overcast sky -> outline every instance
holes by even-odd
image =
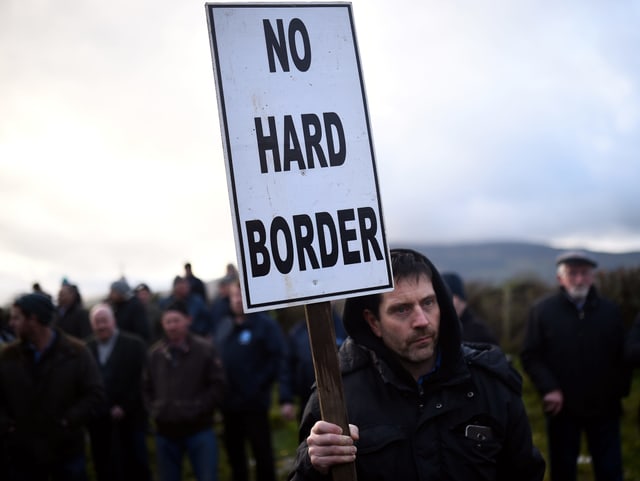
[[[367,93],[387,235],[391,242],[451,243],[487,240],[519,240],[613,252],[640,250],[640,2],[521,0],[472,1],[398,0],[354,0],[353,10]],[[2,0],[0,12],[0,305],[38,281],[55,294],[64,275],[77,284],[86,298],[107,293],[109,284],[124,273],[131,284],[146,280],[155,289],[167,289],[185,261],[191,261],[198,276],[211,280],[223,274],[225,263],[236,261],[204,1],[168,0]]]

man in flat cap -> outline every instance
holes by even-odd
[[[596,481],[623,481],[620,433],[621,398],[629,392],[629,372],[624,363],[623,354],[625,335],[623,321],[619,309],[614,303],[599,296],[594,284],[594,273],[597,263],[589,254],[579,251],[564,252],[556,259],[559,288],[556,292],[535,303],[530,310],[525,338],[521,355],[523,366],[540,394],[547,421],[551,481],[575,481],[582,433],[586,435]]]
[[[55,309],[50,299],[37,292],[19,297],[12,306],[10,323],[18,339],[7,345],[0,351],[0,445],[5,446],[7,460],[2,469],[2,480],[32,480],[74,481],[87,480],[83,428],[88,421],[98,413],[104,401],[104,390],[99,372],[93,357],[83,342],[51,326]]]

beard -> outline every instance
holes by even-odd
[[[568,289],[567,288],[567,292],[572,299],[577,300],[581,300],[579,301],[586,299],[587,295],[589,291],[589,286],[575,286],[577,287],[572,287]]]
[[[405,362],[413,364],[420,364],[433,357],[437,348],[438,338],[438,333],[431,330],[427,330],[409,341],[409,346],[420,339],[428,336],[432,338],[429,344],[416,349],[409,347],[403,352],[401,354]]]

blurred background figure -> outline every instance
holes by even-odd
[[[285,353],[280,373],[279,386],[280,413],[285,420],[292,420],[296,418],[296,400],[297,402],[297,418],[300,419],[312,391],[312,387],[315,381],[315,374],[306,318],[302,318],[293,325],[287,336]],[[341,345],[348,335],[344,329],[341,317],[334,308],[332,310],[337,350]]]
[[[37,293],[43,295],[51,300],[53,300],[51,295],[44,291],[41,286],[38,282],[34,282],[32,286],[32,291],[33,293]]]
[[[626,339],[625,344],[625,360],[629,363],[631,367],[636,369],[640,367],[640,313],[638,313],[633,322]],[[638,429],[640,432],[640,403],[637,409],[637,421]]]
[[[0,308],[0,348],[4,344],[13,341],[15,337],[9,325],[9,316],[1,306]]]
[[[60,481],[87,481],[83,427],[99,412],[104,402],[104,390],[96,363],[84,343],[52,326],[55,308],[50,299],[40,294],[31,293],[19,297],[11,308],[11,325],[19,340],[3,346],[0,352],[0,441],[5,454],[1,475],[3,481],[45,480]]]
[[[143,283],[139,283],[134,290],[136,296],[144,306],[146,313],[149,328],[150,338],[149,344],[151,344],[162,338],[163,332],[161,322],[161,310],[159,306],[158,301],[147,284]]]
[[[534,303],[529,312],[527,327],[521,354],[522,364],[542,398],[542,407],[546,415],[551,481],[575,481],[583,433],[586,438],[596,481],[622,481],[623,475],[620,429],[622,406],[621,399],[629,393],[630,377],[624,357],[625,339],[624,323],[618,306],[600,295],[594,285],[597,262],[585,252],[569,250],[556,258],[558,290]]]
[[[89,423],[89,431],[91,442],[91,450],[98,481],[147,481],[151,479],[146,442],[147,418],[142,396],[142,374],[146,359],[146,344],[139,337],[119,330],[111,307],[104,302],[94,306],[89,313],[93,334],[86,343],[97,362],[105,386],[106,402],[101,413]]]
[[[492,332],[484,320],[477,316],[468,305],[466,292],[462,278],[457,273],[451,272],[441,274],[451,294],[454,306],[462,327],[462,342],[488,343],[498,345],[498,339]]]
[[[112,283],[110,287],[110,292],[108,296],[108,301],[114,312],[118,327],[121,331],[130,333],[138,336],[148,343],[150,339],[149,324],[145,308],[141,301],[134,295],[128,283],[123,276],[120,279]]]
[[[228,385],[228,390],[223,409],[224,433],[224,441],[234,481],[249,481],[249,461],[246,450],[247,440],[255,459],[255,481],[275,481],[275,466],[269,413],[273,384],[277,381],[284,351],[284,339],[279,325],[271,316],[264,312],[244,314],[240,286],[236,280],[230,287],[230,301],[231,315],[224,318],[216,327],[214,339],[220,351]]]
[[[190,331],[206,338],[211,339],[213,331],[213,324],[210,310],[200,296],[191,292],[189,281],[184,277],[176,276],[174,279],[172,293],[160,303],[162,311],[169,305],[177,301],[185,302],[187,307],[191,319],[190,326]]]
[[[194,294],[200,296],[206,305],[208,302],[207,293],[205,285],[203,281],[199,278],[195,276],[193,272],[191,263],[187,262],[184,266],[185,275],[184,276],[187,280],[189,284],[190,288],[190,292]]]
[[[88,311],[84,308],[81,295],[77,286],[70,283],[65,279],[62,284],[58,293],[58,303],[57,316],[55,321],[55,325],[68,334],[80,339],[84,339],[92,333],[91,329]]]
[[[212,321],[215,327],[224,317],[231,315],[230,309],[229,294],[231,285],[239,281],[236,274],[228,272],[218,281],[217,292],[212,301],[211,308]]]
[[[220,408],[225,392],[224,373],[219,355],[211,342],[193,334],[189,329],[190,319],[186,304],[182,301],[174,301],[163,310],[162,321],[165,336],[150,348],[143,383],[145,401],[156,427],[156,455],[160,481],[177,481],[181,480],[183,459],[186,452],[197,481],[216,481],[218,477],[218,442],[213,427],[215,409]]]

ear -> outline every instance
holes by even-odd
[[[378,337],[383,337],[380,328],[380,322],[376,316],[368,309],[363,310],[363,316],[366,321],[371,329],[374,335]]]

